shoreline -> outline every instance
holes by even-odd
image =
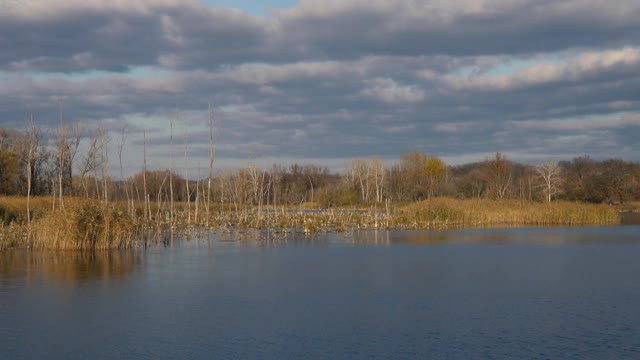
[[[144,216],[139,207],[129,208],[127,203],[108,203],[82,198],[68,198],[64,209],[51,210],[49,198],[32,198],[32,223],[27,225],[25,200],[19,197],[0,199],[0,208],[3,221],[0,230],[0,250],[19,247],[34,249],[123,249],[141,246],[151,241],[161,231],[172,229],[218,229],[222,231],[233,229],[265,229],[273,233],[297,232],[303,234],[313,234],[319,232],[342,232],[353,229],[372,230],[435,230],[507,227],[594,226],[619,225],[625,224],[623,212],[637,213],[633,207],[620,208],[607,205],[557,201],[549,203],[528,202],[516,200],[505,200],[436,198],[408,204],[376,204],[365,207],[321,209],[309,204],[302,206],[273,207],[243,206],[243,209],[217,206],[211,208],[208,219],[204,215],[204,209],[197,211],[183,203],[174,204],[174,212],[170,213],[168,203],[158,205],[151,217]]]

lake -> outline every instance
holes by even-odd
[[[7,251],[0,253],[0,359],[446,359],[640,359],[640,226],[608,227],[476,229],[425,232],[375,231],[312,235],[198,232],[187,238],[177,235],[146,249],[95,253]]]

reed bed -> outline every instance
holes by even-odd
[[[8,223],[3,222],[0,229],[0,249],[12,247],[28,247],[34,249],[57,249],[74,250],[128,248],[134,247],[143,237],[145,226],[134,216],[130,216],[125,209],[117,204],[111,204],[105,205],[97,201],[74,198],[65,199],[64,208],[53,211],[52,199],[40,198],[32,203],[32,219],[30,224],[26,222],[26,205],[21,206],[12,198],[3,198],[0,202],[0,206],[6,213],[18,215],[11,215]]]
[[[27,208],[26,197],[14,196],[0,196],[0,221],[4,226],[14,223],[27,223]],[[30,199],[30,210],[32,219],[42,218],[42,217],[51,212],[53,198],[49,197],[34,197]]]
[[[619,208],[606,205],[566,202],[559,202],[546,203],[505,200],[500,201],[483,199],[477,200],[462,200],[446,198],[433,199],[390,208],[378,207],[371,207],[364,209],[340,209],[308,211],[309,209],[290,209],[272,210],[265,212],[251,211],[245,212],[219,211],[213,214],[210,223],[213,227],[230,227],[292,229],[304,232],[327,231],[342,231],[349,228],[372,229],[432,229],[513,226],[562,226],[613,225],[620,224]]]
[[[111,205],[104,206],[99,203],[91,201],[84,201],[69,206],[65,206],[64,210],[52,213],[37,222],[33,229],[30,240],[30,246],[36,249],[43,248],[72,249],[76,250],[97,249],[130,248],[135,246],[142,237],[144,226],[134,218],[128,215],[125,209]]]
[[[298,233],[309,234],[333,231],[339,232],[354,228],[361,229],[434,229],[512,226],[556,226],[611,225],[620,223],[619,208],[612,206],[558,201],[550,203],[527,202],[512,200],[489,200],[485,199],[465,200],[438,198],[404,205],[378,206],[356,209],[340,209],[318,210],[308,203],[303,206],[259,209],[244,207],[240,210],[218,205],[212,206],[207,219],[202,208],[197,216],[183,204],[176,204],[173,217],[166,206],[155,209],[150,216],[145,216],[142,205],[136,204],[132,212],[125,203],[110,203],[106,205],[98,201],[85,199],[66,198],[64,209],[57,208],[54,212],[51,198],[36,198],[31,201],[32,223],[27,225],[25,198],[0,198],[0,250],[12,247],[29,247],[35,249],[71,249],[75,250],[129,248],[145,245],[165,229],[214,228],[229,232],[239,229],[256,229],[267,230],[272,233]]]
[[[439,198],[408,205],[399,209],[395,218],[394,225],[398,227],[411,228],[462,227],[493,226],[566,226],[589,225],[610,225],[619,224],[620,221],[617,208],[605,205],[558,201],[549,203],[525,202],[514,200],[489,200],[485,199],[473,200],[462,200],[443,198]]]

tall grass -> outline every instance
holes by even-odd
[[[2,198],[0,202],[0,207],[7,216],[8,223],[3,223],[0,232],[0,249],[8,247],[28,247],[34,249],[72,249],[76,250],[97,249],[129,248],[135,246],[142,237],[144,228],[144,224],[128,214],[125,208],[117,204],[113,204],[105,206],[99,201],[68,198],[63,209],[51,210],[51,198],[40,198],[32,202],[32,220],[31,224],[26,224],[26,205],[22,206],[15,198]]]
[[[100,202],[89,201],[84,201],[66,205],[64,210],[55,212],[41,219],[33,228],[33,232],[31,236],[31,247],[37,248],[77,249],[79,250],[92,249],[130,248],[136,245],[143,233],[143,226],[132,217],[127,214],[126,209],[112,205],[104,207]]]
[[[434,229],[503,226],[610,225],[621,223],[617,207],[602,205],[557,201],[550,203],[526,202],[514,200],[461,200],[446,198],[438,198],[410,204],[387,207],[383,206],[373,206],[365,210],[336,209],[310,212],[311,205],[257,211],[247,207],[241,211],[212,204],[209,218],[205,219],[203,210],[196,220],[192,215],[190,223],[187,208],[176,203],[177,213],[172,222],[168,210],[161,207],[155,210],[152,218],[145,219],[142,204],[137,204],[132,214],[125,203],[111,203],[107,206],[98,201],[74,198],[67,198],[64,209],[51,210],[52,198],[34,198],[31,203],[32,219],[31,225],[26,223],[26,203],[24,198],[3,196],[0,200],[0,250],[11,247],[28,247],[36,249],[98,249],[131,248],[143,243],[147,230],[172,228],[209,226],[222,229],[239,228],[269,229],[275,232],[291,232],[312,233],[319,231],[342,231],[349,228],[388,229]]]
[[[514,200],[462,200],[443,198],[435,199],[411,204],[398,209],[394,222],[395,226],[415,228],[452,227],[496,226],[515,226],[519,225],[546,226],[564,225],[568,226],[579,225],[611,225],[620,223],[619,216],[615,207],[604,205],[556,201],[551,203],[525,202]]]
[[[4,226],[14,223],[27,223],[27,214],[26,197],[14,196],[0,196],[0,221]],[[53,198],[49,197],[32,197],[30,201],[31,203],[31,218],[34,219],[41,218],[51,211]]]

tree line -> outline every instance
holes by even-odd
[[[548,161],[538,166],[511,161],[501,152],[482,161],[452,166],[446,164],[438,157],[415,151],[404,154],[398,161],[388,164],[378,158],[354,159],[347,163],[342,173],[331,173],[327,167],[313,164],[274,165],[268,168],[261,168],[253,164],[231,171],[225,171],[214,176],[212,171],[215,154],[213,123],[210,118],[210,157],[208,178],[194,180],[189,178],[187,148],[185,143],[183,171],[176,170],[173,145],[173,121],[171,131],[171,166],[164,170],[147,170],[145,149],[144,168],[139,172],[125,179],[122,170],[122,155],[126,140],[125,132],[114,142],[102,128],[86,129],[77,124],[67,125],[62,121],[57,129],[46,133],[37,127],[32,119],[27,131],[0,129],[0,195],[53,196],[52,207],[64,207],[64,196],[95,198],[105,202],[120,201],[145,203],[144,213],[150,215],[164,204],[186,202],[196,210],[208,212],[213,202],[238,211],[247,207],[288,206],[312,203],[325,207],[419,201],[435,197],[509,199],[548,202],[558,199],[594,203],[619,203],[640,200],[640,163],[617,159],[597,160],[584,156],[560,162]],[[114,152],[119,156],[120,176],[116,178],[108,173],[110,157]]]

